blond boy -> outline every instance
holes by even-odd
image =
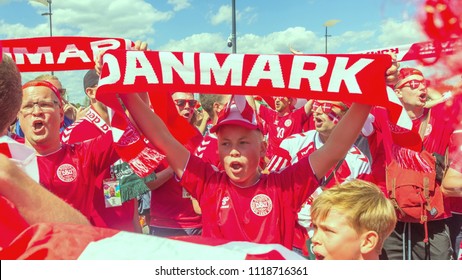
[[[390,235],[394,228],[397,220],[394,208],[392,204],[378,187],[372,183],[357,179],[342,185],[338,185],[321,193],[314,201],[311,208],[312,223],[315,229],[314,234],[311,240],[314,254],[318,260],[378,260],[381,252],[384,240]]]

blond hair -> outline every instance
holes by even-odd
[[[319,195],[313,202],[311,209],[311,216],[313,221],[319,220],[325,220],[331,209],[337,210],[346,216],[349,223],[359,234],[370,230],[374,231],[378,234],[379,238],[377,249],[380,253],[384,241],[391,233],[394,229],[397,221],[395,210],[392,203],[375,184],[357,179],[326,190]]]

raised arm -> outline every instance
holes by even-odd
[[[249,105],[254,109],[257,114],[259,113],[260,103],[255,101],[255,97],[254,99],[253,95],[246,95],[246,99]]]
[[[14,204],[18,211],[29,224],[33,224],[41,222],[58,223],[69,223],[90,225],[89,221],[81,213],[37,183],[12,162],[2,154],[0,154],[0,195],[4,196]]]
[[[343,159],[357,138],[370,111],[373,106],[356,103],[353,103],[349,110],[337,125],[324,145],[319,149],[313,152],[309,157],[310,162],[314,173],[318,179],[323,178],[330,169],[336,165],[339,160]]]
[[[166,155],[169,164],[175,174],[180,178],[182,177],[184,169],[189,158],[190,153],[180,142],[175,139],[159,116],[153,112],[145,102],[136,94],[129,94],[120,96],[136,125],[150,142],[162,152]]]
[[[309,101],[308,99],[304,106],[304,109],[307,116],[309,116],[312,112],[311,113],[312,109],[313,99],[310,99]]]

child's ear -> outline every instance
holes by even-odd
[[[397,97],[401,99],[402,97],[402,93],[400,89],[396,89],[394,90],[397,96]]]
[[[361,245],[360,243],[361,248],[360,249],[362,254],[365,255],[375,251],[379,241],[379,237],[377,232],[373,231],[368,231],[364,233],[363,233],[361,237]]]

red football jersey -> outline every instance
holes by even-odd
[[[82,143],[70,145],[65,144],[57,151],[45,156],[37,156],[37,160],[39,168],[40,183],[50,191],[65,201],[84,214],[87,218],[91,219],[91,215],[93,211],[93,199],[95,191],[97,176],[118,159],[118,155],[112,147],[112,134],[108,133],[96,138]]]
[[[201,143],[196,149],[194,153],[194,155],[200,158],[204,161],[212,164],[218,167],[219,167],[220,164],[220,160],[218,152],[218,145],[217,138],[215,134],[207,134],[203,139]]]
[[[128,231],[135,231],[133,220],[135,208],[135,202],[133,199],[125,202],[120,206],[112,207],[106,207],[105,202],[103,186],[103,179],[111,178],[110,167],[99,174],[95,180],[95,186],[96,188],[93,200],[93,205],[95,210],[91,218],[92,223],[96,226],[101,227],[105,227]],[[72,144],[81,142],[98,137],[109,132],[110,128],[94,109],[90,108],[85,115],[85,116],[75,122],[61,133],[61,140],[63,143]]]
[[[267,155],[270,159],[273,154],[273,150],[279,146],[282,140],[289,136],[293,134],[302,132],[303,130],[304,123],[308,121],[309,118],[305,112],[304,107],[301,107],[282,117],[278,116],[278,112],[264,106],[260,106],[259,112],[259,116],[265,121],[267,130],[268,138],[268,148]]]
[[[191,155],[180,183],[198,200],[202,210],[203,236],[236,241],[248,241],[265,244],[272,243],[279,243],[290,249],[292,245],[298,210],[311,193],[315,190],[319,183],[314,174],[307,158],[286,169],[279,173],[262,174],[258,182],[253,187],[241,188],[232,183],[224,171],[219,171],[211,165],[192,155]]]
[[[160,187],[152,191],[150,213],[151,217],[150,222],[151,226],[166,228],[181,229],[202,228],[201,216],[194,212],[190,195],[178,182],[173,176]],[[168,166],[166,159],[164,159],[156,170],[156,174]]]

